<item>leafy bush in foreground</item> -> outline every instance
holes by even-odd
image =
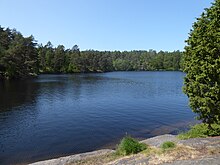
[[[122,155],[124,155],[135,154],[144,150],[147,148],[146,144],[140,143],[136,140],[128,136],[127,136],[123,138],[120,143],[117,149],[117,154]]]

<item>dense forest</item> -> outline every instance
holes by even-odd
[[[155,50],[143,51],[144,50],[124,51],[100,51],[92,50],[80,51],[79,47],[75,44],[71,49],[67,49],[62,45],[58,45],[57,47],[53,47],[52,43],[48,42],[46,45],[38,44],[35,40],[33,36],[25,37],[19,32],[14,29],[4,28],[0,26],[0,79],[11,78],[23,78],[31,76],[35,76],[42,73],[82,73],[97,72],[120,71],[142,71],[165,70],[182,70],[182,52],[178,51],[171,52],[163,51],[156,52]]]

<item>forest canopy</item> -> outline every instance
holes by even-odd
[[[149,51],[142,50],[124,51],[104,51],[90,50],[80,51],[78,45],[74,45],[71,49],[67,49],[62,45],[54,47],[50,41],[46,45],[38,44],[35,40],[33,36],[28,37],[24,37],[21,33],[14,29],[0,27],[0,79],[24,78],[37,75],[41,73],[81,73],[98,72],[121,71],[142,71],[165,70],[182,70],[182,52],[178,51],[173,51],[173,52],[149,50]]]

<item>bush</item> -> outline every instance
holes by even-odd
[[[176,146],[175,143],[170,141],[168,141],[164,142],[161,146],[161,148],[165,150],[166,149],[174,148]]]
[[[136,140],[128,136],[127,136],[123,138],[120,143],[117,149],[117,154],[125,156],[123,155],[126,155],[135,154],[144,150],[147,148],[146,144],[142,143],[140,143]]]
[[[220,124],[212,124],[212,129],[210,129],[208,128],[208,124],[207,124],[201,123],[203,124],[198,124],[191,127],[191,128],[188,132],[179,134],[178,137],[180,139],[198,138],[204,138],[210,136],[219,136],[220,134]]]

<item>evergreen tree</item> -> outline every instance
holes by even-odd
[[[63,45],[57,45],[59,46],[55,49],[54,60],[53,58],[54,67],[53,65],[54,72],[65,72],[65,64],[64,66],[65,62],[65,49]]]
[[[206,9],[194,24],[187,41],[187,46],[185,47],[184,60],[184,71],[186,72],[184,92],[188,95],[189,99],[190,106],[194,112],[198,114],[198,119],[200,119],[205,123],[209,124],[210,127],[212,123],[218,123],[220,120],[220,0],[215,0],[215,1],[210,8]]]
[[[33,36],[28,37],[24,38],[21,33],[20,33],[15,30],[14,29],[10,35],[8,35],[10,41],[9,41],[8,45],[5,45],[5,50],[3,55],[1,59],[1,62],[4,67],[4,77],[11,78],[21,78],[25,77],[34,76],[36,75],[38,71],[37,54],[36,47],[35,49],[36,44],[34,40]]]

